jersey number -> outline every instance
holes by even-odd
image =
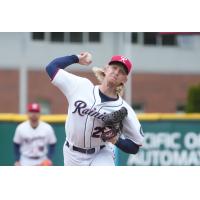
[[[96,127],[95,129],[94,127],[94,132],[92,133],[92,137],[96,138],[100,138],[102,131],[103,133],[104,127]]]

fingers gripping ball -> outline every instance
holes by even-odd
[[[80,53],[80,55],[78,55],[79,60],[79,64],[83,65],[87,65],[86,66],[92,63],[92,55],[88,52],[82,52],[84,53]]]
[[[102,120],[103,120],[104,124],[104,128],[105,127],[102,133],[101,138],[104,141],[110,140],[112,138],[120,134],[121,131],[123,127],[123,123],[122,123],[125,117],[127,116],[128,112],[126,108],[124,107],[123,106],[120,110],[116,111],[110,113],[105,115]]]

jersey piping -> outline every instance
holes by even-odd
[[[86,147],[86,143],[85,145],[86,141],[86,136],[85,138],[86,132],[87,121],[88,119],[89,114],[88,112],[87,117],[85,122],[84,135],[84,147]],[[94,86],[93,91],[94,102],[91,108],[90,107],[90,111],[94,106],[96,102],[95,94],[94,93],[95,88]],[[90,141],[90,148],[91,146],[91,139]]]

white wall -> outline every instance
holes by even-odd
[[[72,44],[70,43],[52,43],[47,41],[43,42],[38,42],[30,40],[30,33],[18,33],[12,32],[6,33],[0,32],[0,68],[13,68],[20,67],[23,59],[27,66],[36,69],[45,67],[53,58],[83,51],[90,51],[93,55],[93,66],[101,66],[108,62],[110,58],[113,54],[123,54],[122,44],[118,43],[120,33],[102,33],[102,43],[97,44],[93,43]],[[190,36],[188,40],[180,46],[176,47],[149,46],[139,45],[131,45],[129,55],[133,55],[130,59],[133,61],[135,72],[143,72],[184,73],[200,73],[200,36]],[[180,41],[185,39],[180,37]]]

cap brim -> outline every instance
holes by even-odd
[[[126,66],[123,62],[117,61],[112,61],[108,63],[111,64],[121,64],[119,65],[123,66],[124,69],[128,76],[129,73],[128,70]]]
[[[28,110],[28,112],[40,113],[40,111],[38,110]]]

